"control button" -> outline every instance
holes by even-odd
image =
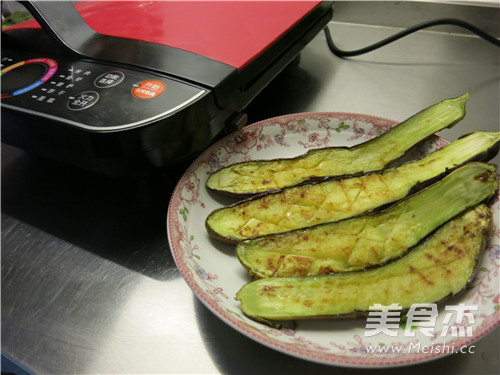
[[[136,98],[143,99],[152,99],[161,95],[166,90],[166,86],[163,82],[156,80],[151,79],[149,80],[143,81],[138,84],[134,85],[132,89],[132,93]]]
[[[119,84],[123,81],[125,76],[124,73],[117,71],[114,71],[110,72],[104,73],[97,77],[94,82],[94,85],[99,88],[109,88],[115,86]]]
[[[67,106],[70,110],[78,111],[87,109],[94,105],[99,99],[98,93],[93,91],[87,91],[79,94],[75,96],[71,96],[68,101]]]
[[[2,90],[1,97],[3,98],[20,95],[32,90],[41,85],[51,78],[56,73],[58,66],[56,61],[48,58],[36,58],[18,62],[5,68],[0,71]]]

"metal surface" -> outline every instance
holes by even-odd
[[[297,373],[332,374],[352,374],[360,371],[321,365],[293,358],[262,346],[225,325],[198,301],[179,274],[168,248],[165,225],[169,196],[185,166],[180,166],[161,175],[146,179],[120,180],[99,176],[48,160],[38,158],[8,146],[2,146],[2,353],[31,372],[42,374],[82,373],[153,374],[292,374]],[[300,64],[287,69],[248,108],[250,122],[291,112],[314,111],[360,112],[400,120],[443,98],[457,96],[466,91],[471,93],[466,118],[454,128],[440,133],[449,140],[478,129],[499,131],[500,75],[499,49],[473,37],[427,31],[413,35],[373,53],[355,58],[342,60],[330,55],[323,34],[317,36],[302,52]],[[371,374],[493,374],[499,371],[499,333],[498,329],[475,344],[475,354],[458,354],[431,362],[400,369],[375,370]],[[383,27],[333,22],[329,25],[339,47],[354,49],[386,36],[396,30]]]

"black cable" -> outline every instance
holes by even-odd
[[[455,25],[467,29],[485,40],[495,45],[500,47],[500,41],[490,34],[467,22],[458,19],[448,18],[444,18],[442,19],[431,20],[410,27],[387,38],[363,48],[350,51],[345,51],[338,48],[334,43],[329,30],[328,26],[325,26],[324,30],[328,46],[332,53],[339,57],[346,57],[355,56],[367,53],[384,46],[412,33],[425,28],[442,25]]]

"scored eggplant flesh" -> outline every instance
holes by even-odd
[[[378,212],[288,232],[260,237],[240,242],[236,249],[238,259],[251,275],[257,278],[318,275],[339,272],[355,271],[382,264],[401,256],[444,223],[467,209],[493,196],[497,190],[496,166],[476,162],[467,164],[455,170],[434,184],[384,210]]]
[[[306,181],[331,176],[343,176],[380,170],[401,157],[413,146],[432,135],[436,132],[454,125],[465,116],[465,102],[470,97],[468,93],[457,98],[444,100],[419,112],[381,135],[361,144],[351,147],[330,147],[311,150],[305,154],[294,158],[285,159],[263,160],[244,162],[231,165],[218,170],[210,175],[206,182],[206,186],[209,190],[222,192],[231,195],[250,195],[266,191],[279,189]]]
[[[472,160],[487,161],[497,153],[500,145],[500,132],[486,132],[478,131],[465,136],[432,153],[421,159],[387,170],[339,180],[330,180],[290,187],[277,192],[259,195],[213,211],[206,220],[206,228],[211,237],[227,243],[236,243],[242,240],[275,233],[279,233],[327,222],[336,221],[364,213],[396,201],[416,191],[421,186],[464,163]]]
[[[318,318],[353,317],[366,314],[370,307],[376,304],[388,306],[394,303],[405,309],[416,303],[437,303],[449,296],[457,295],[461,291],[471,282],[482,250],[486,247],[492,226],[492,215],[490,209],[483,204],[471,209],[445,224],[428,239],[415,248],[405,256],[384,266],[365,271],[343,273],[331,275],[304,277],[270,278],[253,281],[244,286],[237,294],[236,299],[240,301],[242,310],[248,316],[259,321],[288,320]]]

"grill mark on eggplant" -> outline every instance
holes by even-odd
[[[319,178],[324,178],[332,175],[341,176],[351,175],[359,172],[364,173],[371,171],[384,169],[392,160],[396,160],[421,141],[430,137],[435,132],[453,126],[465,117],[465,101],[470,97],[468,93],[457,98],[444,100],[429,107],[417,113],[391,129],[374,138],[352,147],[327,147],[311,150],[305,154],[295,158],[280,158],[272,160],[258,160],[238,163],[222,168],[211,175],[205,185],[210,190],[217,191],[231,195],[241,196],[257,194],[260,190],[246,191],[242,188],[238,191],[233,190],[234,186],[230,184],[224,187],[218,183],[225,179],[224,175],[226,171],[236,170],[236,175],[241,175],[244,170],[255,166],[262,168],[267,165],[275,164],[269,168],[280,172],[291,167],[294,175],[293,169],[302,168],[300,162],[307,163],[309,156],[319,155],[324,161],[330,159],[332,155],[324,156],[325,152],[335,149],[340,154],[333,156],[341,159],[342,166],[359,163],[358,154],[370,155],[372,159],[376,159],[372,165],[360,164],[359,170],[339,170],[319,173],[315,172],[310,176],[301,176],[302,181],[290,182],[284,185],[294,185],[307,181],[311,182]],[[390,137],[397,137],[402,131],[404,136],[397,142],[396,146],[392,146],[396,142]],[[284,187],[279,184],[275,187],[271,187],[267,190],[273,190]],[[258,184],[269,177],[265,176],[258,179]],[[212,184],[213,179],[217,182],[216,186]],[[434,121],[429,125],[429,119]],[[412,136],[418,138],[412,141]],[[386,156],[392,151],[392,156]],[[429,129],[434,130],[430,135]],[[255,186],[255,182],[249,184]],[[234,178],[229,181],[235,182]]]
[[[257,239],[260,242],[265,242],[267,238],[276,238],[280,239],[279,246],[272,249],[272,252],[282,253],[287,251],[287,248],[283,248],[283,245],[281,239],[290,234],[294,234],[307,237],[303,239],[306,240],[309,232],[312,229],[318,230],[318,228],[326,227],[332,224],[338,225],[344,222],[358,218],[366,218],[373,216],[381,215],[388,212],[393,207],[400,206],[404,202],[412,198],[413,197],[408,197],[385,210],[380,212],[374,212],[345,219],[332,223],[323,223],[303,229],[291,231],[274,235],[274,234],[262,236]],[[468,168],[475,168],[475,166],[483,166],[489,168],[493,168],[493,166],[482,163],[472,163],[472,165],[468,165],[461,167],[461,169]],[[447,221],[459,215],[471,206],[470,204],[456,212],[455,215],[436,226],[439,227]],[[405,254],[409,249],[402,249],[400,254],[391,258],[399,258]],[[430,233],[427,233],[416,243],[408,247],[411,248],[420,243],[422,239],[428,237]],[[250,242],[251,244],[252,240],[246,240],[239,244],[237,251],[239,257],[239,247]],[[251,274],[255,277],[262,277],[253,270],[251,270]],[[493,178],[491,182],[496,184],[495,191],[498,187],[498,182]],[[356,268],[348,269],[344,271],[339,270],[338,272],[343,272],[356,270]],[[364,230],[367,222],[366,220],[362,222]],[[494,192],[491,193],[489,198],[493,199]],[[300,240],[298,237],[294,239],[294,243]],[[366,267],[377,266],[376,264],[372,265],[366,265]],[[488,198],[483,198],[482,201],[488,201]],[[433,232],[437,229],[435,228],[429,232]],[[360,236],[357,236],[356,242],[358,241]],[[492,173],[490,173],[490,177],[494,177]],[[479,180],[480,182],[485,183],[485,181]],[[353,268],[354,264],[349,263]],[[243,265],[245,263],[240,259]],[[247,265],[245,268],[250,269]],[[351,255],[355,252],[351,251]],[[384,264],[389,260],[387,259]],[[454,173],[458,173],[456,170]]]
[[[492,227],[492,213],[485,204],[481,204],[465,212],[459,217],[448,222],[436,236],[442,236],[443,240],[437,237],[430,242],[425,243],[426,248],[416,249],[413,258],[407,260],[411,272],[424,274],[426,269],[435,269],[437,273],[446,274],[454,273],[450,270],[455,268],[454,262],[461,262],[456,258],[446,258],[447,262],[434,267],[434,262],[430,263],[431,267],[412,269],[412,264],[419,264],[419,259],[435,251],[440,255],[440,245],[453,244],[464,246],[475,246],[467,249],[467,257],[468,261],[461,265],[471,272],[465,281],[451,283],[445,275],[439,276],[439,280],[447,284],[443,292],[450,291],[447,295],[442,295],[432,302],[440,304],[452,297],[456,297],[466,290],[476,275],[480,260],[484,250],[488,245]],[[237,295],[237,299],[242,303],[243,312],[251,318],[265,324],[275,327],[279,327],[283,324],[294,324],[293,320],[310,319],[351,319],[368,316],[368,308],[361,310],[355,308],[350,312],[334,314],[330,313],[321,314],[322,309],[315,311],[313,315],[306,315],[296,316],[296,314],[286,316],[289,302],[284,309],[280,307],[281,317],[273,318],[267,317],[265,313],[259,314],[255,309],[247,310],[245,299],[240,293],[249,286],[244,286]],[[404,273],[403,268],[399,271],[395,266],[383,266],[391,272],[383,277],[385,281],[389,280],[388,284],[397,285],[404,293],[405,286],[401,284],[399,279]],[[296,285],[309,278],[305,277],[294,277],[282,279],[287,289],[292,290]],[[335,275],[331,276],[317,276],[318,280],[322,280],[325,286],[330,285],[335,288],[339,288],[341,284],[331,284],[335,279]],[[280,279],[275,279],[279,285],[265,285],[263,295],[268,291],[272,291],[275,296],[280,292]],[[472,229],[477,233],[469,238],[480,235],[480,241],[462,243]],[[321,303],[329,303],[332,297],[320,295],[317,300]],[[349,277],[363,276],[368,271],[358,271],[350,273]],[[301,303],[301,297],[295,299],[289,303]],[[460,239],[455,236],[461,230],[464,234]],[[326,288],[322,288],[315,293],[328,292]],[[410,307],[403,306],[402,313],[406,313]],[[415,302],[408,300],[404,302],[408,306]],[[309,303],[314,302],[305,297],[304,302]],[[360,281],[366,284],[371,278]],[[378,280],[381,274],[372,276]],[[487,215],[478,215],[479,212],[485,212]],[[434,289],[435,284],[427,284]],[[406,265],[402,259],[401,267]],[[335,299],[335,304],[342,302]],[[387,297],[387,289],[384,293]],[[397,300],[393,302],[402,302]]]
[[[447,165],[443,163],[449,163],[448,158],[444,157],[442,162],[438,162],[438,166],[442,165],[443,171],[438,173],[434,176],[424,178],[420,178],[402,187],[402,193],[406,188],[406,197],[410,196],[419,191],[434,183],[450,172],[467,163],[473,161],[485,161],[494,156],[500,148],[500,132],[475,132],[467,135],[424,158],[419,161],[414,161],[401,165],[404,167],[412,164],[415,168],[424,168],[438,156],[429,158],[429,156],[444,152],[448,149],[452,149],[459,150],[459,147],[465,147],[465,154],[469,156],[467,159],[458,159],[462,162]],[[299,187],[290,187],[277,192],[266,194],[261,194],[227,206],[227,208],[248,204],[263,198],[277,196],[287,197],[287,192],[291,192],[302,189]],[[206,226],[210,235],[224,242],[231,243],[236,243],[240,241],[251,237],[242,236],[239,238],[236,236],[221,236],[214,230],[210,226],[207,219]],[[400,173],[400,168],[396,169],[388,170],[379,176],[382,180],[384,184],[391,187],[395,183],[394,178],[388,176],[394,176]],[[390,198],[388,203],[379,203],[378,207],[369,208],[364,213],[383,210],[391,205],[395,202],[394,198]],[[338,179],[330,179],[305,185],[309,188],[313,188],[318,185],[333,183]],[[369,173],[364,176],[360,176],[361,181],[372,176],[377,176],[379,173]],[[276,233],[285,232],[292,228],[284,228],[278,228],[272,231]],[[474,154],[474,150],[480,147],[486,148],[486,151],[478,152]],[[214,213],[226,209],[221,208],[214,211]],[[315,220],[311,225],[319,224]],[[410,167],[403,169],[407,172]],[[391,183],[387,184],[386,177]],[[266,233],[259,233],[256,236],[262,235]],[[361,193],[358,190],[356,197]],[[348,180],[354,181],[355,177]],[[412,184],[413,182],[414,186],[407,186]],[[347,200],[349,198],[344,194]]]

